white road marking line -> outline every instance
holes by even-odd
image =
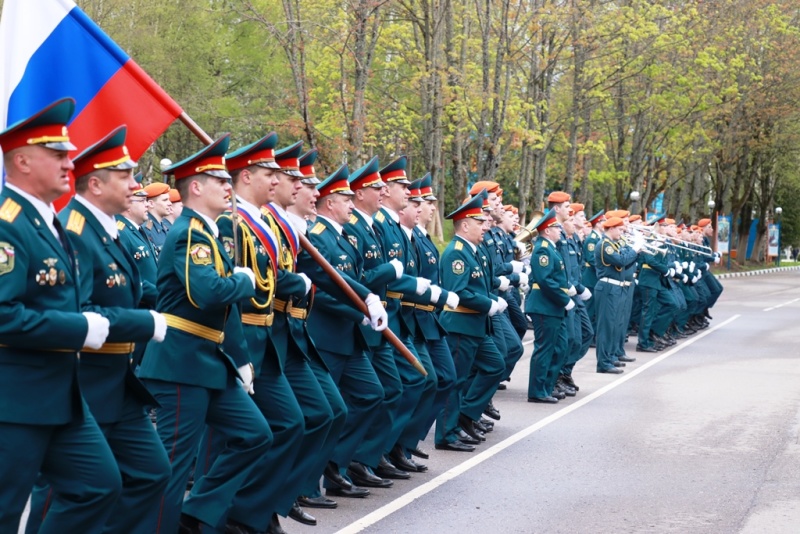
[[[798,298],[772,307],[766,308],[762,311],[768,312],[766,311],[771,311],[793,303],[799,301],[800,301],[800,298]]]
[[[738,319],[741,315],[737,314],[708,330],[692,338],[677,345],[672,349],[657,357],[628,374],[623,375],[609,384],[583,398],[509,437],[503,441],[461,463],[424,484],[417,487],[338,531],[336,534],[355,534],[373,525],[416,500],[476,466],[491,458],[507,448],[612,390],[665,359],[706,336]]]

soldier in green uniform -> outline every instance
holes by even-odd
[[[455,236],[441,256],[440,271],[443,288],[458,295],[460,304],[454,309],[445,306],[440,315],[440,322],[448,333],[447,342],[454,360],[456,372],[456,382],[437,420],[435,436],[435,449],[469,452],[474,451],[476,441],[459,426],[464,418],[473,421],[479,421],[483,410],[488,404],[504,374],[505,364],[503,355],[498,351],[491,334],[491,316],[504,310],[507,306],[503,298],[492,294],[492,280],[487,276],[488,262],[479,254],[478,247],[483,239],[486,219],[483,209],[483,195],[478,195],[469,200],[446,217],[454,221]],[[470,375],[474,370],[474,378],[469,382]]]
[[[172,475],[160,507],[146,511],[158,519],[157,532],[174,533],[180,528],[186,532],[200,532],[203,524],[218,528],[224,526],[226,515],[236,493],[271,445],[272,433],[265,419],[248,395],[253,393],[253,366],[247,354],[240,315],[235,303],[255,296],[255,274],[247,267],[236,267],[225,251],[215,220],[226,208],[231,194],[230,176],[225,169],[224,159],[230,137],[226,135],[197,153],[165,169],[166,173],[173,174],[185,207],[169,234],[159,260],[157,310],[166,316],[168,328],[163,344],[149,344],[138,373],[161,405],[157,412],[157,429],[166,450],[170,452]],[[206,425],[228,437],[227,446],[183,499],[192,464]]]
[[[674,269],[666,263],[666,255],[643,250],[639,254],[640,271],[639,272],[637,289],[640,293],[641,305],[637,344],[636,348],[637,352],[656,352],[666,347],[655,341],[653,334],[653,323],[660,317],[659,323],[668,321],[672,310],[676,304],[665,284],[664,279],[674,276]]]
[[[147,201],[146,194],[141,186],[142,174],[138,172],[134,177],[139,185],[138,189],[134,191],[129,208],[116,216],[119,233],[119,242],[133,259],[141,277],[142,291],[139,307],[143,309],[155,309],[157,297],[157,265],[156,254],[142,226],[147,216]],[[132,365],[134,370],[138,369],[147,344],[143,343],[137,343],[134,349]]]
[[[0,135],[6,182],[0,195],[0,532],[16,532],[29,495],[39,472],[51,485],[53,492],[47,516],[39,532],[102,532],[119,499],[122,483],[119,469],[108,444],[82,396],[78,378],[79,351],[85,348],[100,349],[109,334],[109,320],[92,311],[81,312],[80,284],[71,241],[52,210],[51,203],[69,190],[69,173],[74,167],[66,152],[73,149],[66,126],[75,108],[75,101],[67,97],[6,128]]]
[[[75,196],[59,215],[59,220],[73,239],[80,275],[83,310],[100,313],[110,320],[110,331],[106,343],[98,349],[83,349],[79,380],[84,397],[113,452],[123,479],[123,492],[103,531],[112,532],[151,533],[155,528],[155,521],[141,510],[156,508],[170,476],[170,467],[165,450],[145,410],[158,404],[134,375],[130,363],[135,343],[164,340],[167,326],[164,317],[155,311],[137,309],[142,293],[141,278],[133,259],[120,244],[115,216],[129,205],[133,191],[138,187],[131,170],[137,165],[131,159],[125,146],[126,126],[120,126],[75,157]],[[38,485],[31,498],[31,517],[38,519],[46,517],[49,486]],[[28,532],[35,532],[34,521],[28,521]]]
[[[366,497],[370,491],[350,482],[340,470],[350,465],[356,450],[377,413],[384,394],[381,384],[367,356],[368,346],[359,327],[360,324],[371,324],[376,330],[386,328],[388,323],[384,314],[381,325],[367,318],[350,303],[325,291],[316,291],[314,312],[308,320],[311,335],[334,380],[338,384],[348,410],[347,421],[324,474],[327,495],[347,497]],[[342,234],[342,228],[349,220],[352,211],[351,192],[347,181],[348,167],[344,165],[316,187],[321,194],[317,202],[317,219],[309,233],[309,240],[330,264],[353,280],[362,280],[362,258]],[[313,268],[310,257],[303,253],[298,266],[307,271]],[[374,295],[367,298],[368,306],[376,305],[382,308],[379,298]]]
[[[536,228],[539,234],[535,242],[531,258],[532,278],[531,290],[525,304],[525,310],[534,326],[534,350],[530,362],[528,401],[539,403],[556,403],[560,400],[553,395],[557,379],[567,353],[566,315],[575,305],[569,294],[570,283],[568,279],[565,263],[556,245],[560,238],[562,229],[556,218],[556,211],[551,207],[538,222]]]
[[[603,210],[601,210],[587,220],[592,226],[592,230],[583,242],[582,249],[583,264],[581,276],[581,283],[593,293],[597,282],[597,273],[595,263],[595,251],[597,244],[602,237],[602,223],[605,219]],[[586,301],[586,309],[594,334],[597,330],[596,303],[596,299],[591,298]],[[595,346],[594,336],[590,346]]]
[[[619,319],[627,304],[624,291],[624,271],[635,264],[637,255],[643,244],[643,238],[638,238],[629,246],[622,244],[620,240],[623,230],[623,220],[618,217],[611,217],[603,223],[604,234],[595,251],[595,262],[598,279],[594,295],[597,300],[597,329],[596,333],[597,355],[597,372],[618,374],[622,372],[615,364],[619,342],[620,330],[623,326]]]

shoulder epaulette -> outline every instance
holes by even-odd
[[[2,220],[11,223],[14,221],[21,211],[21,206],[11,198],[7,198],[0,209],[0,220]]]
[[[122,221],[117,221],[116,225],[118,230],[121,231],[123,231],[126,227],[125,223]]]
[[[193,218],[192,218],[190,222],[190,230],[195,230],[204,231],[205,229],[204,225],[203,224],[199,219]]]
[[[542,241],[542,248],[548,248],[549,246],[549,241],[543,240]]]
[[[457,241],[455,244],[454,249],[458,251],[462,250],[463,248],[463,244],[461,241]]]
[[[358,221],[357,215],[351,214],[349,219],[349,223],[352,224],[356,224]]]
[[[374,217],[377,221],[382,223],[385,222],[385,215],[381,212],[379,211]]]
[[[325,231],[326,227],[323,223],[317,222],[311,230],[312,235],[313,234],[318,235]]]
[[[79,236],[81,235],[84,228],[85,222],[85,218],[82,214],[75,210],[70,213],[66,226],[66,230],[74,233]]]

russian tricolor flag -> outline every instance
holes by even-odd
[[[119,125],[128,124],[126,145],[136,161],[182,112],[180,106],[161,88],[71,0],[5,0],[0,25],[0,131],[62,97],[73,97],[77,102],[75,114],[70,125],[71,140],[81,151]]]

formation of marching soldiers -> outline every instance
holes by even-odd
[[[302,141],[279,150],[275,132],[231,152],[228,135],[164,170],[176,187],[157,182],[143,188],[125,144],[126,126],[117,127],[73,159],[67,127],[75,101],[63,99],[0,132],[6,178],[0,204],[0,532],[15,532],[29,495],[32,506],[25,532],[225,533],[284,532],[278,516],[316,525],[307,508],[336,508],[335,498],[358,498],[427,470],[422,442],[434,427],[435,449],[474,452],[502,415],[491,402],[523,354],[522,340],[531,321],[535,336],[528,401],[554,403],[579,391],[571,375],[575,365],[596,343],[599,372],[621,373],[627,330],[638,331],[637,351],[658,351],[707,324],[708,311],[722,290],[707,268],[717,258],[707,249],[708,219],[678,235],[673,220],[661,218],[648,230],[626,212],[598,214],[587,221],[582,206],[560,191],[549,195],[550,209],[534,224],[538,235],[530,247],[513,239],[520,219],[496,182],[476,182],[465,202],[450,214],[455,235],[441,256],[426,230],[438,206],[429,174],[411,183],[403,156],[379,169],[377,157],[353,172],[345,164],[323,180],[315,175],[316,150],[303,153]],[[51,203],[70,190],[70,172],[75,178],[75,196],[57,216]]]

